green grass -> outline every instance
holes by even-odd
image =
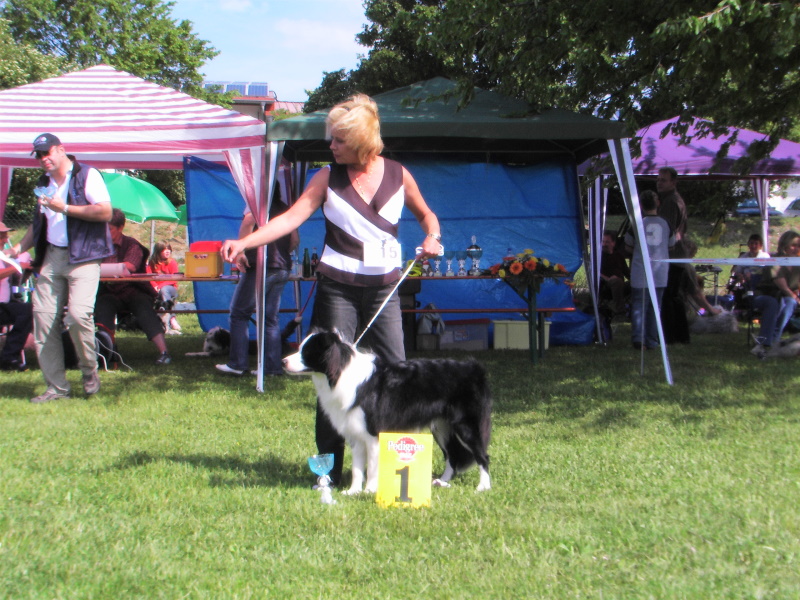
[[[183,354],[201,347],[200,329],[189,324],[186,335],[168,340],[176,361],[166,369],[153,366],[154,349],[137,334],[120,334],[120,350],[134,370],[102,373],[103,388],[96,397],[34,406],[27,399],[44,388],[38,371],[4,375],[0,401],[0,482],[0,596],[11,598],[719,598],[796,598],[800,583],[800,477],[798,376],[795,361],[759,362],[748,353],[743,334],[695,336],[691,345],[670,348],[675,386],[666,385],[658,353],[647,352],[643,377],[624,324],[609,347],[556,347],[534,368],[523,350],[474,353],[488,368],[495,398],[492,455],[493,490],[476,495],[477,471],[472,470],[447,489],[434,488],[430,509],[381,509],[368,497],[338,497],[336,506],[321,505],[305,460],[313,452],[314,391],[308,379],[268,379],[265,394],[255,393],[253,379],[224,378],[213,373],[214,359],[187,359]],[[77,370],[69,375],[76,389],[81,385]],[[433,470],[443,467],[437,450]]]

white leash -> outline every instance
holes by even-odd
[[[369,322],[355,341],[353,346],[358,346],[359,342],[383,310],[391,298],[416,264],[418,257],[422,252],[422,248],[418,246],[415,250],[416,254],[414,259],[409,264],[394,287],[384,300]],[[439,256],[443,255],[444,250],[442,245],[440,245]]]

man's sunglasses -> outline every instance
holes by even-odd
[[[52,151],[54,147],[52,147],[47,151],[35,151],[35,155],[37,159],[40,159],[44,157],[49,156]]]

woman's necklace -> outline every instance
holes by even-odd
[[[364,173],[360,174],[353,179],[359,192],[361,196],[365,201],[369,201],[371,199],[367,194],[362,186],[360,179],[363,174],[367,175],[366,176],[366,184],[369,188],[370,184],[370,177],[369,168],[367,167]]]

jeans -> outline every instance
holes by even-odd
[[[167,285],[158,290],[158,302],[163,305],[170,302],[174,304],[174,303],[178,296],[178,292],[175,286]]]
[[[753,305],[761,314],[760,323],[760,333],[758,342],[764,346],[770,346],[779,340],[786,325],[791,318],[797,306],[797,301],[793,298],[783,296],[780,300],[768,295],[759,295],[754,298]]]
[[[631,321],[632,343],[639,345],[643,344],[649,348],[654,348],[659,346],[658,332],[656,319],[660,318],[660,310],[657,306],[654,311],[649,292],[647,288],[637,288],[633,287],[631,297]],[[656,287],[657,300],[660,306],[664,291],[664,287]]]
[[[239,371],[249,370],[249,324],[251,315],[256,311],[256,298],[255,291],[257,274],[255,269],[250,269],[241,274],[231,302],[229,324],[231,339],[228,366]],[[283,374],[281,334],[278,319],[282,292],[289,276],[289,270],[268,268],[265,284],[264,341],[264,374]]]
[[[395,284],[379,287],[358,287],[335,282],[320,275],[312,316],[312,328],[338,329],[346,340],[354,341],[375,314],[383,301],[394,290]],[[405,360],[404,341],[399,296],[394,294],[365,335],[359,346],[370,350],[389,363]],[[334,485],[340,485],[343,466],[345,440],[335,429],[317,401],[317,411],[315,433],[318,453],[334,453],[334,465],[330,475]]]

